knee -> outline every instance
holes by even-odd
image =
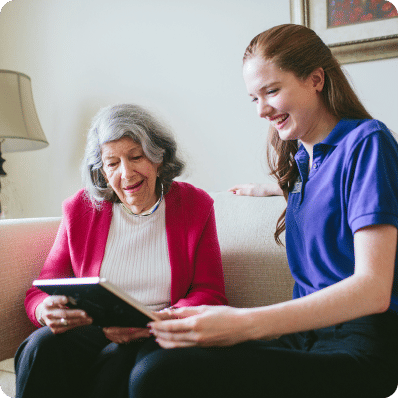
[[[175,383],[172,379],[175,374],[175,369],[173,365],[174,359],[173,350],[159,350],[146,356],[137,363],[130,374],[129,383],[129,398],[146,398],[160,396],[176,396],[176,391],[169,390],[168,384],[175,387]],[[169,391],[172,395],[167,395]]]
[[[43,327],[32,333],[19,347],[15,355],[15,366],[16,374],[21,369],[21,365],[24,368],[38,361],[42,358],[44,362],[51,363],[50,359],[56,357],[63,349],[68,351],[68,347],[64,346],[60,341],[59,335],[54,335],[48,327]]]
[[[51,345],[51,340],[52,342],[54,336],[50,329],[46,327],[37,330],[30,335],[20,346],[17,351],[15,356],[15,360],[16,364],[24,357],[29,356],[29,357],[36,356],[38,351],[41,350],[46,349],[47,346]]]
[[[187,396],[187,391],[190,391],[189,396],[198,397],[209,396],[202,393],[196,381],[197,375],[209,364],[207,351],[197,348],[180,348],[170,350],[160,349],[150,353],[137,362],[130,374],[129,385],[129,398],[150,398],[163,396],[168,397],[178,398]],[[192,391],[192,384],[198,387],[197,391]]]

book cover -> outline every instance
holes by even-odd
[[[93,318],[93,324],[104,327],[109,326],[134,327],[146,327],[147,323],[157,319],[155,314],[146,306],[133,298],[104,278],[96,277],[87,277],[83,278],[72,278],[52,279],[34,280],[33,285],[45,292],[51,295],[60,295],[67,296],[69,301],[67,306],[72,309],[78,308],[84,310],[89,316]]]

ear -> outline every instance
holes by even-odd
[[[161,170],[162,170],[163,162],[162,162],[158,164],[157,165],[157,176],[159,177]]]
[[[310,74],[309,78],[311,82],[312,86],[317,92],[321,92],[323,90],[325,79],[325,74],[323,68],[322,69],[321,67],[316,69]]]

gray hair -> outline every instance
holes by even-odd
[[[119,201],[118,197],[107,183],[102,173],[102,167],[101,146],[106,143],[126,137],[130,137],[137,143],[141,145],[146,156],[152,163],[161,163],[156,189],[159,193],[163,183],[164,195],[168,192],[174,178],[182,174],[184,163],[177,155],[177,144],[170,130],[145,109],[137,105],[131,104],[121,104],[102,108],[94,117],[88,132],[85,153],[81,169],[83,183],[85,187],[87,196],[97,208],[105,199],[114,202]]]

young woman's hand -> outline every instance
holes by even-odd
[[[173,310],[169,317],[178,318],[151,322],[149,325],[151,333],[155,336],[159,345],[164,348],[170,348],[200,346],[204,347],[213,346],[230,346],[251,339],[250,328],[247,324],[247,320],[244,316],[246,310],[224,306],[201,306],[199,307],[187,307]]]
[[[150,333],[148,328],[121,327],[107,327],[102,329],[106,337],[111,341],[118,344],[126,344],[138,340],[150,337]]]
[[[88,316],[86,312],[78,309],[70,309],[67,307],[68,299],[66,296],[50,296],[41,302],[36,309],[36,316],[39,322],[43,323],[51,329],[54,334],[62,333],[73,328],[91,324],[93,320]]]
[[[279,186],[275,183],[265,183],[263,184],[250,183],[246,184],[239,184],[227,190],[239,196],[256,196],[260,197],[273,196],[279,196],[283,195],[283,193]]]

